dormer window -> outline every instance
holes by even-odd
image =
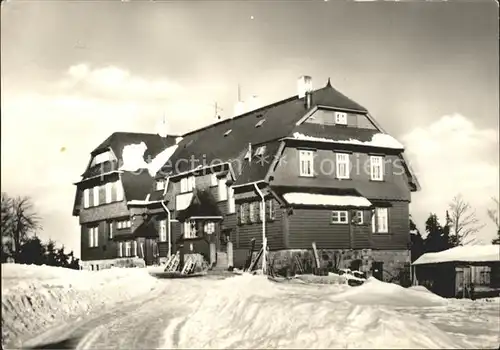
[[[258,121],[255,126],[257,128],[261,126],[262,126],[262,125],[265,121],[265,119],[262,119]]]
[[[227,130],[224,134],[224,137],[228,136],[232,131],[232,129]]]
[[[259,146],[255,152],[255,156],[261,156],[265,153],[266,147],[267,146]]]
[[[189,176],[181,179],[180,183],[181,187],[181,193],[191,192],[195,187],[196,185],[195,177],[193,176]]]
[[[155,185],[156,192],[157,191],[166,189],[165,188],[165,180],[163,179],[157,179]]]
[[[347,114],[342,112],[335,112],[335,123],[338,124],[343,125],[347,125]]]

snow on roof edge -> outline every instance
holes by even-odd
[[[349,206],[358,207],[371,207],[372,203],[367,199],[361,196],[347,196],[333,195],[315,194],[309,193],[291,192],[283,195],[284,199],[291,204],[314,205],[323,205],[345,207]]]
[[[303,134],[298,132],[293,133],[293,139],[331,143],[352,144],[370,146],[374,147],[396,149],[400,150],[404,150],[404,145],[403,145],[393,137],[387,134],[383,133],[378,133],[373,135],[371,141],[361,141],[356,139],[342,140],[336,140],[319,137],[309,136]]]
[[[474,263],[481,262],[500,262],[500,246],[491,244],[489,245],[472,245],[460,246],[448,249],[444,251],[431,253],[426,253],[419,257],[412,265],[419,265],[439,263],[454,262]]]

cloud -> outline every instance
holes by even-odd
[[[54,239],[80,254],[78,219],[71,217],[75,191],[73,183],[79,180],[89,160],[89,152],[115,131],[148,132],[159,132],[157,126],[164,115],[169,125],[169,133],[182,134],[189,128],[201,127],[211,120],[203,117],[213,113],[213,107],[202,98],[206,95],[190,88],[191,96],[182,95],[183,88],[165,78],[149,79],[134,75],[118,67],[91,68],[87,65],[81,64],[70,67],[55,83],[48,82],[37,84],[37,88],[22,90],[6,89],[2,90],[2,120],[1,139],[2,149],[1,158],[2,190],[12,195],[30,195],[43,219],[44,228],[41,237]],[[168,99],[157,98],[168,94]]]
[[[445,115],[433,123],[424,127],[417,128],[400,138],[406,146],[406,152],[423,188],[412,196],[412,213],[422,231],[427,216],[432,212],[444,219],[444,215],[449,203],[455,195],[461,193],[466,200],[475,208],[478,218],[487,225],[477,236],[478,240],[488,244],[494,236],[495,230],[486,213],[492,202],[490,198],[499,194],[498,131],[491,129],[482,129],[478,127],[468,118],[459,114]]]
[[[182,87],[178,84],[167,79],[147,79],[140,77],[131,75],[127,70],[114,66],[109,66],[98,68],[91,68],[88,64],[80,63],[69,68],[64,79],[59,82],[59,87],[69,91],[76,90],[82,91],[88,95],[100,96],[101,98],[145,100],[156,100],[156,101],[168,99],[182,92]]]

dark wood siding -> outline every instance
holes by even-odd
[[[396,155],[385,155],[384,159],[385,165],[385,172],[384,181],[370,181],[370,165],[369,160],[370,154],[355,151],[351,151],[350,158],[351,164],[350,179],[337,179],[335,172],[336,152],[342,152],[343,150],[330,145],[331,149],[317,149],[314,164],[315,177],[299,177],[299,150],[292,147],[285,148],[283,155],[285,161],[280,162],[273,173],[273,186],[289,186],[309,188],[311,187],[330,188],[355,188],[363,195],[369,199],[401,200],[410,201],[410,190],[407,177],[404,172],[400,158]]]
[[[288,229],[289,233],[285,240],[288,240],[288,248],[293,249],[310,249],[312,242],[316,242],[318,249],[366,249],[368,248],[380,250],[407,250],[410,238],[409,231],[408,212],[409,202],[391,202],[391,207],[388,208],[388,223],[389,233],[380,234],[378,233],[372,233],[371,220],[371,211],[365,209],[363,224],[359,225],[349,224],[330,224],[332,209],[294,209],[292,215],[287,215],[284,222],[288,221]],[[349,210],[349,222],[351,222],[352,212]]]
[[[350,248],[350,241],[349,224],[331,224],[331,210],[325,209],[294,209],[293,214],[288,216],[289,222],[289,235],[288,240],[290,249],[311,249],[312,242],[316,242],[318,249],[346,249]]]
[[[129,217],[130,213],[125,202],[126,201],[112,203],[100,205],[96,207],[92,207],[85,209],[81,209],[79,218],[80,224],[85,224],[87,223],[105,220],[116,218]]]
[[[410,241],[409,224],[409,202],[392,202],[392,207],[389,208],[388,215],[388,221],[389,233],[385,234],[373,233],[371,236],[371,247],[374,249],[395,250],[402,249],[408,249]]]
[[[271,221],[266,218],[266,234],[268,245],[270,250],[276,250],[285,249],[283,229],[283,209],[279,208],[279,203],[273,198],[273,203],[275,210],[275,218]],[[257,247],[262,246],[262,222],[257,223],[243,224],[236,224],[236,239],[232,242],[236,244],[236,249],[249,249],[252,238],[255,238]],[[239,210],[239,206],[245,202],[239,202],[236,206],[237,211]],[[253,201],[259,201],[256,197]],[[235,214],[235,224],[237,219]]]
[[[115,258],[118,256],[118,252],[117,243],[113,240],[109,240],[109,228],[106,221],[98,222],[81,226],[81,257],[82,261],[92,260],[109,259]],[[89,247],[89,227],[92,227],[94,225],[99,225],[98,238],[98,247]]]

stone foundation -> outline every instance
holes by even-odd
[[[370,249],[348,250],[340,250],[318,249],[318,253],[320,262],[320,267],[331,272],[335,272],[341,269],[359,270],[368,276],[372,276],[372,266],[373,262],[381,262],[383,271],[383,281],[392,282],[404,284],[408,283],[409,276],[403,277],[406,265],[406,274],[409,274],[410,255],[408,250],[374,250]],[[268,257],[268,262],[276,273],[283,274],[287,273],[289,274],[300,273],[295,262],[296,255],[302,266],[304,273],[312,273],[315,266],[313,250],[282,250],[269,252]]]
[[[125,258],[106,259],[100,260],[94,260],[80,261],[80,269],[85,270],[91,270],[95,271],[99,270],[108,269],[112,267],[119,267],[123,268],[136,267],[146,267],[145,260],[137,257],[127,257]]]

